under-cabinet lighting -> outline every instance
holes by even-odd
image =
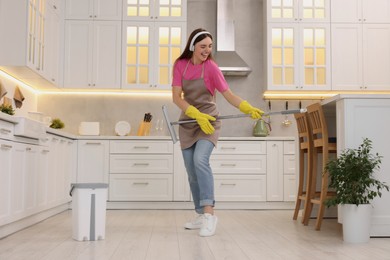
[[[158,90],[143,91],[129,90],[128,91],[124,90],[116,90],[98,91],[90,90],[92,91],[84,90],[77,91],[75,90],[70,91],[63,89],[59,91],[41,90],[38,91],[38,94],[61,95],[90,95],[88,96],[95,95],[102,95],[109,96],[107,95],[116,96],[124,96],[122,95],[131,96],[153,97],[171,97],[172,93],[171,91],[165,90],[167,91],[162,90],[158,91]]]
[[[390,91],[326,91],[322,92],[318,91],[304,91],[300,92],[286,91],[268,91],[264,92],[263,97],[266,100],[320,100],[334,96],[340,94],[363,94],[367,95],[374,94],[390,94]]]
[[[70,90],[66,89],[55,89],[51,90],[45,89],[37,89],[12,76],[4,71],[0,70],[0,77],[3,77],[11,81],[20,86],[29,90],[36,94],[42,94],[65,95],[104,95],[121,96],[126,95],[130,96],[151,97],[171,97],[172,93],[170,90],[147,90],[143,91],[139,90],[111,90],[113,89],[107,90],[98,90],[100,91],[92,90],[81,90],[79,91],[74,89]]]
[[[16,78],[1,70],[0,71],[0,77],[3,77],[13,82],[19,86],[20,86],[28,90],[34,92],[32,93],[37,93],[38,91],[32,87]]]

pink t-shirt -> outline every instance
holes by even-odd
[[[184,75],[184,80],[192,80],[201,78],[202,67],[204,63],[204,81],[207,88],[212,95],[214,95],[216,89],[220,92],[226,91],[229,87],[222,73],[215,62],[209,59],[202,64],[196,65],[189,61],[188,67]],[[188,63],[188,59],[183,59],[177,61],[174,66],[173,73],[173,78],[172,87],[182,87],[183,73]]]

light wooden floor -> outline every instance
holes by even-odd
[[[368,244],[347,244],[342,241],[341,227],[334,218],[324,220],[321,231],[314,231],[314,220],[306,227],[299,222],[292,220],[293,211],[289,210],[252,210],[248,211],[230,210],[222,210],[216,211],[219,221],[216,236],[205,238],[199,237],[196,230],[186,230],[182,228],[183,223],[193,216],[193,211],[187,210],[107,210],[106,239],[101,241],[79,242],[71,238],[72,228],[71,211],[67,211],[44,221],[38,224],[0,240],[0,260],[27,259],[63,260],[74,259],[115,259],[187,260],[230,259],[235,260],[252,259],[256,260],[263,259],[316,259],[370,259],[374,260],[385,259],[390,259],[390,238],[371,238]]]

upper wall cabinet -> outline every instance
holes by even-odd
[[[185,28],[186,22],[180,22],[171,23],[167,22],[132,22],[128,21],[123,24],[123,41],[122,45],[124,57],[122,61],[123,74],[122,87],[129,89],[171,89],[172,69],[175,59],[181,54],[186,39]]]
[[[330,21],[330,0],[267,0],[267,21],[270,22],[325,22]]]
[[[330,4],[329,0],[267,0],[267,5],[265,9],[267,17],[267,24],[266,28],[267,34],[266,51],[267,59],[267,90],[328,90],[331,88],[330,65]]]
[[[80,19],[84,20],[88,19],[107,20],[121,20],[122,14],[122,0],[66,0],[66,19]]]
[[[65,54],[64,77],[64,88],[107,89],[120,88],[121,56],[121,22],[117,21],[99,21],[77,20],[66,20],[65,27]]]
[[[54,53],[59,53],[58,44],[60,34],[53,34],[54,31],[62,31],[61,24],[53,15],[58,15],[58,10],[59,6],[49,4],[53,0],[30,0],[26,1],[18,0],[12,1],[0,1],[0,34],[4,37],[0,42],[0,65],[1,69],[33,86],[40,87],[51,87],[57,84],[51,73],[46,72],[49,68],[58,67],[59,59],[51,59],[50,55]],[[51,10],[55,7],[57,10]],[[53,30],[46,30],[50,28]]]
[[[331,19],[332,23],[390,23],[390,0],[341,0],[332,0],[331,5]]]
[[[331,29],[332,33],[331,38],[332,60],[332,90],[356,90],[360,91],[371,90],[390,90],[390,80],[390,0],[378,0],[374,1],[366,0],[332,0],[331,5],[331,11],[332,15],[331,19],[332,25]]]
[[[153,20],[158,21],[186,21],[187,17],[186,9],[187,0],[123,0],[123,20],[136,20],[149,21]]]

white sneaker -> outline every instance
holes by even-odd
[[[203,224],[200,230],[199,235],[203,237],[212,236],[215,234],[217,223],[218,220],[216,216],[208,213],[205,213],[203,219]]]
[[[184,227],[186,228],[184,229],[200,229],[202,226],[204,215],[202,214],[198,214],[200,215],[196,215],[198,216],[191,221],[186,223],[185,223]]]

